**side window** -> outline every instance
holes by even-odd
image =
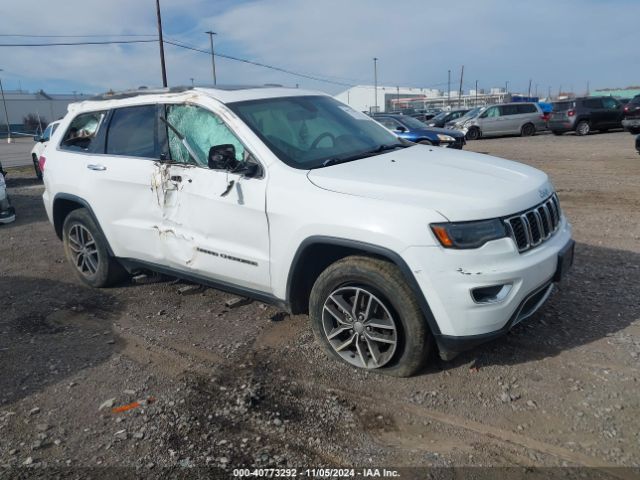
[[[516,105],[504,105],[500,107],[501,114],[506,116],[507,115],[515,115],[519,113],[518,110],[518,106]]]
[[[208,156],[210,148],[217,145],[230,144],[235,147],[236,160],[240,162],[245,161],[245,148],[237,137],[217,115],[203,108],[194,105],[180,104],[178,105],[166,105],[166,119],[171,128],[166,125],[170,156],[172,161],[182,163],[193,163],[188,151],[174,130],[183,136],[195,156],[198,165],[208,167]]]
[[[96,137],[98,133],[105,116],[105,112],[100,112],[82,113],[73,119],[67,130],[60,145],[62,149],[69,150],[76,150],[78,151],[89,150],[91,144]]]
[[[537,110],[534,104],[522,104],[521,105],[517,105],[517,108],[518,114],[522,114],[537,113]]]
[[[586,99],[584,102],[584,106],[587,108],[597,109],[602,108],[602,100],[598,98],[592,98],[590,99]]]
[[[381,118],[377,118],[376,120],[387,128],[391,130],[396,130],[399,125],[400,127],[400,124],[393,119],[388,117],[383,117]]]
[[[500,116],[500,112],[497,106],[495,106],[488,109],[483,116],[483,117],[492,118],[498,117]]]
[[[156,105],[145,105],[115,109],[108,126],[106,154],[150,158],[159,158],[157,139]]]
[[[619,104],[612,98],[611,98],[606,97],[602,99],[602,101],[604,108],[609,109],[617,109],[619,108]]]
[[[53,132],[53,128],[52,125],[48,125],[50,126],[47,126],[43,133],[41,138],[45,141],[49,141],[51,136]]]

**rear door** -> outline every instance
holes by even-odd
[[[621,105],[618,101],[611,97],[602,97],[603,111],[603,125],[612,128],[622,128],[621,120],[622,122],[623,113]]]
[[[524,122],[521,121],[525,115],[522,114],[519,109],[519,105],[511,104],[500,106],[501,116],[501,134],[519,134],[521,126]]]
[[[153,104],[119,108],[111,111],[104,121],[104,145],[102,153],[92,155],[86,162],[89,202],[116,256],[123,258],[133,258],[155,263],[162,263],[162,255],[158,230],[162,221],[162,213],[156,193],[152,189],[152,182],[160,160],[157,127],[158,123],[157,106]]]
[[[595,130],[607,124],[606,115],[601,98],[588,98],[583,101],[583,105],[587,111],[590,121],[591,129]]]

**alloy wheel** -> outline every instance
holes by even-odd
[[[72,255],[74,264],[78,271],[85,276],[90,276],[95,275],[99,267],[99,259],[97,247],[95,240],[91,233],[87,228],[80,224],[74,224],[69,231],[68,238],[68,245]]]
[[[398,332],[396,321],[390,311],[381,299],[363,287],[357,286],[345,286],[334,290],[327,298],[323,306],[322,317],[323,330],[327,340],[335,352],[347,362],[359,368],[372,369],[379,368],[385,365],[393,358],[398,342]]]

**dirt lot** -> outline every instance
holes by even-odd
[[[609,133],[582,137],[550,135],[475,141],[467,148],[521,161],[548,171],[556,186],[563,207],[574,226],[577,244],[574,268],[542,310],[503,339],[474,350],[446,364],[436,359],[424,374],[410,379],[395,379],[356,370],[325,357],[314,342],[307,317],[282,315],[275,308],[255,302],[231,310],[224,305],[231,296],[209,288],[179,294],[186,284],[172,280],[100,290],[83,287],[64,260],[62,247],[47,221],[40,197],[42,190],[29,169],[9,174],[8,182],[19,220],[0,229],[0,466],[131,466],[153,474],[163,467],[340,466],[376,467],[473,466],[610,466],[602,475],[636,479],[631,471],[611,467],[640,465],[640,160],[627,133]],[[111,413],[111,407],[150,397],[156,401],[124,413]],[[401,478],[425,478],[417,469]]]

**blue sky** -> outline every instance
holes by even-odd
[[[419,0],[263,0],[259,1],[161,0],[165,37],[208,50],[208,37],[202,32],[211,29],[217,32],[215,51],[347,83],[373,83],[372,57],[379,57],[379,84],[446,88],[447,70],[452,70],[452,83],[456,89],[461,65],[465,65],[464,90],[472,88],[477,79],[481,88],[509,85],[513,91],[526,92],[530,78],[542,95],[550,88],[585,92],[587,80],[592,88],[640,85],[640,55],[637,49],[637,23],[640,16],[640,0],[539,0],[528,2],[497,0],[442,2]],[[161,84],[158,44],[126,45],[0,49],[0,74],[6,89],[43,89],[50,92],[95,92]],[[4,34],[76,35],[115,34],[155,34],[155,0],[69,0],[43,9],[41,1],[21,0],[0,15],[0,32]],[[216,62],[219,83],[249,84],[280,83],[336,93],[347,87],[300,78],[220,58]],[[169,84],[211,83],[210,59],[207,55],[166,45]],[[0,43],[66,40],[2,37]]]

